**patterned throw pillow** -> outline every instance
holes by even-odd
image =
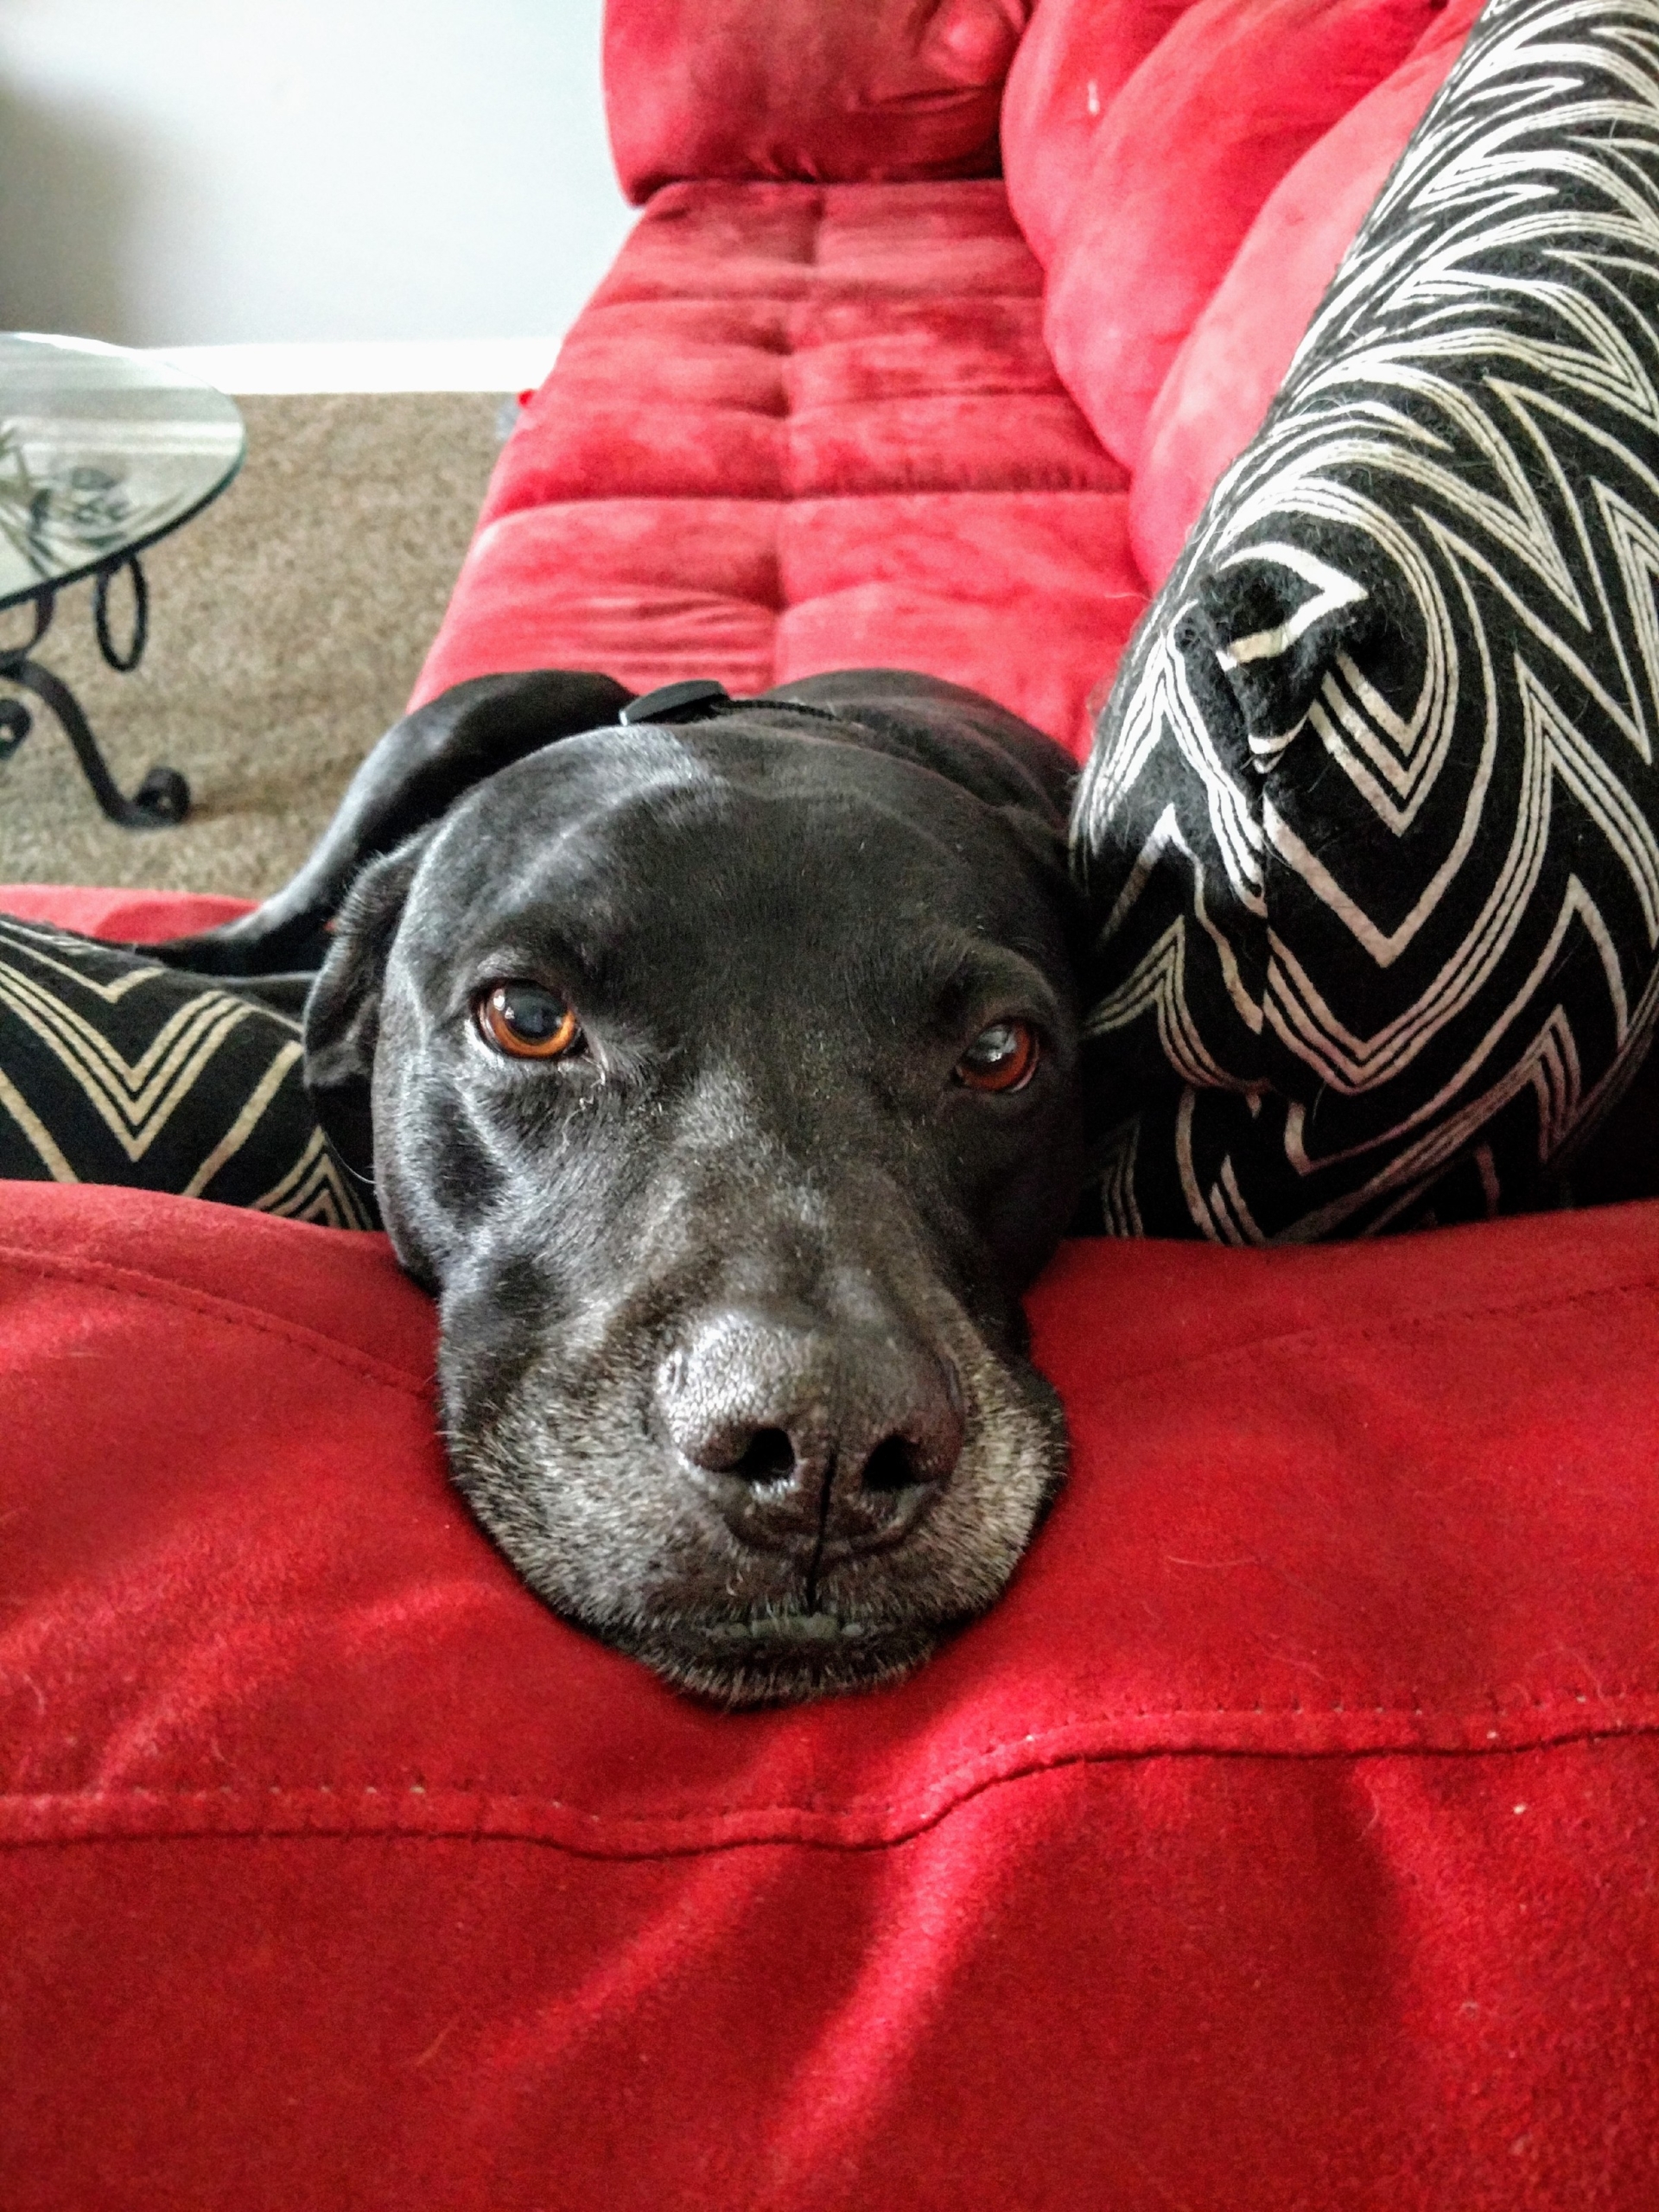
[[[372,1194],[354,1189],[329,1154],[304,1090],[299,1020],[112,946],[43,925],[0,916],[0,1179],[125,1185],[213,1200],[341,1228],[374,1227]]]
[[[1348,1234],[1522,1207],[1617,1098],[1647,1047],[1659,1008],[1659,0],[1493,0],[1347,255],[1260,435],[1224,480],[1127,658],[1098,731],[1074,817],[1075,859],[1096,918],[1088,1044],[1108,1228],[1240,1243]]]

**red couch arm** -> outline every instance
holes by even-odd
[[[628,196],[639,202],[664,182],[691,178],[777,178],[815,181],[904,180],[995,175],[999,167],[997,119],[1002,86],[1033,3],[1026,0],[861,0],[856,7],[826,5],[824,0],[607,0],[604,50],[607,119],[617,169]]]

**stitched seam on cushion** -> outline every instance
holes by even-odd
[[[303,1827],[188,1826],[178,1828],[0,1838],[0,1850],[54,1849],[73,1845],[180,1841],[343,1840],[531,1843],[582,1857],[611,1861],[683,1858],[731,1850],[780,1847],[855,1852],[891,1848],[928,1833],[974,1801],[995,1790],[1071,1769],[1170,1759],[1346,1761],[1535,1756],[1590,1742],[1621,1743],[1659,1734],[1659,1723],[1635,1730],[1607,1731],[1590,1727],[1536,1744],[1459,1746],[1423,1745],[1275,1750],[1200,1745],[1065,1752],[969,1783],[943,1803],[925,1808],[864,1802],[818,1812],[795,1803],[752,1808],[725,1815],[707,1810],[638,1815],[588,1812],[557,1799],[486,1792],[496,1805],[531,1807],[615,1829],[649,1829],[667,1823],[760,1818],[771,1814],[809,1814],[816,1819],[854,1821],[887,1812],[903,1823],[887,1834],[862,1836],[777,1834],[699,1837],[681,1842],[593,1844],[480,1818],[405,1827],[391,1820],[372,1826],[308,1821]],[[236,1791],[171,1792],[136,1789],[72,1801],[90,1805],[138,1797],[154,1804],[220,1802]],[[404,1784],[381,1790],[370,1784],[355,1794],[388,1802],[423,1794]],[[35,1805],[54,1792],[0,1797],[0,1804]],[[265,1797],[329,1795],[325,1786],[314,1792],[272,1789]]]
[[[67,1279],[221,1319],[310,1351],[365,1378],[423,1398],[429,1387],[406,1373],[296,1325],[151,1277],[99,1262],[73,1262],[0,1246],[0,1263],[22,1274]],[[1326,1714],[1391,1714],[1468,1724],[1472,1715],[1442,1713],[1418,1705],[1338,1701],[1323,1707],[1296,1700],[1284,1705],[1116,1707],[1062,1716],[1045,1735],[1066,1727],[1136,1720],[1274,1719]],[[1607,1299],[1628,1299],[1656,1287],[1651,1277],[1622,1284],[1602,1286],[1564,1298],[1532,1298],[1448,1308],[1435,1315],[1406,1315],[1380,1329],[1350,1329],[1338,1332],[1344,1340],[1373,1341],[1406,1328],[1489,1315],[1560,1311]],[[1141,1372],[1175,1372],[1260,1350],[1268,1344],[1290,1344],[1330,1332],[1304,1329],[1284,1331]],[[1533,1713],[1592,1705],[1587,1693],[1525,1700]],[[1388,1752],[1354,1751],[1268,1752],[1252,1748],[1216,1756],[1384,1756]],[[929,1787],[947,1789],[966,1766],[1003,1748],[992,1743],[948,1769]],[[1593,1709],[1604,1711],[1656,1693],[1632,1690],[1596,1694]],[[742,1808],[747,1815],[814,1810],[810,1799]],[[129,1791],[124,1794],[181,1796],[196,1802],[214,1797],[214,1791],[156,1793]],[[706,1811],[665,1810],[652,1819],[709,1817]],[[1491,1715],[1501,1719],[1506,1713],[1496,1693],[1486,1692]],[[1124,1757],[1165,1755],[1129,1751],[1075,1756]],[[1434,1746],[1405,1748],[1433,1756]],[[618,1819],[616,1815],[587,1815],[590,1818]],[[3,1802],[23,1802],[14,1793]]]
[[[314,1353],[365,1379],[410,1395],[426,1398],[432,1382],[305,1326],[204,1292],[188,1290],[163,1278],[99,1262],[66,1260],[0,1245],[0,1266],[28,1279],[50,1278],[79,1282],[117,1295],[162,1304],[262,1334]]]
[[[844,1816],[857,1812],[899,1814],[918,1797],[968,1783],[973,1769],[985,1760],[1028,1743],[1039,1745],[1073,1729],[1135,1719],[1150,1721],[1318,1718],[1329,1714],[1408,1716],[1465,1726],[1525,1716],[1487,1692],[1491,1706],[1440,1711],[1427,1707],[1359,1703],[1110,1707],[1066,1714],[1027,1739],[999,1738],[966,1753],[901,1798],[799,1796],[717,1808],[702,1803],[664,1806],[645,1815],[596,1811],[544,1790],[504,1788],[482,1780],[438,1783],[251,1784],[159,1788],[133,1783],[105,1789],[0,1792],[0,1805],[28,1804],[43,1796],[62,1796],[84,1804],[136,1798],[196,1803],[265,1796],[283,1800],[319,1795],[369,1798],[457,1795],[514,1806],[537,1805],[596,1822],[641,1827],[662,1821],[752,1817],[793,1813]],[[985,1785],[1077,1760],[1194,1755],[1235,1757],[1482,1756],[1545,1747],[1497,1741],[1474,1745],[1291,1746],[1164,1747],[1034,1751],[1005,1774],[983,1777]],[[1527,1699],[1524,1706],[1534,1713],[1580,1708],[1584,1726],[1554,1741],[1659,1732],[1659,1719],[1598,1726],[1590,1709],[1604,1710],[1634,1702],[1659,1705],[1659,1683],[1652,1688]]]

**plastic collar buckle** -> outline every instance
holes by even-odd
[[[678,723],[701,720],[717,711],[721,705],[733,703],[724,687],[715,681],[693,679],[664,685],[638,698],[622,709],[617,720],[622,725]]]

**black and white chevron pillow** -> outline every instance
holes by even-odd
[[[1132,648],[1103,718],[1074,814],[1074,859],[1095,917],[1087,1045],[1106,1226],[1119,1234],[1201,1235],[1230,1243],[1326,1236],[1524,1206],[1623,1088],[1651,1038],[1659,1003],[1659,0],[1492,0],[1342,265],[1262,432],[1223,481]]]
[[[340,1228],[375,1226],[371,1194],[356,1191],[329,1154],[304,1089],[299,1022],[125,950],[47,925],[0,916],[0,1179],[125,1185],[213,1200]]]

